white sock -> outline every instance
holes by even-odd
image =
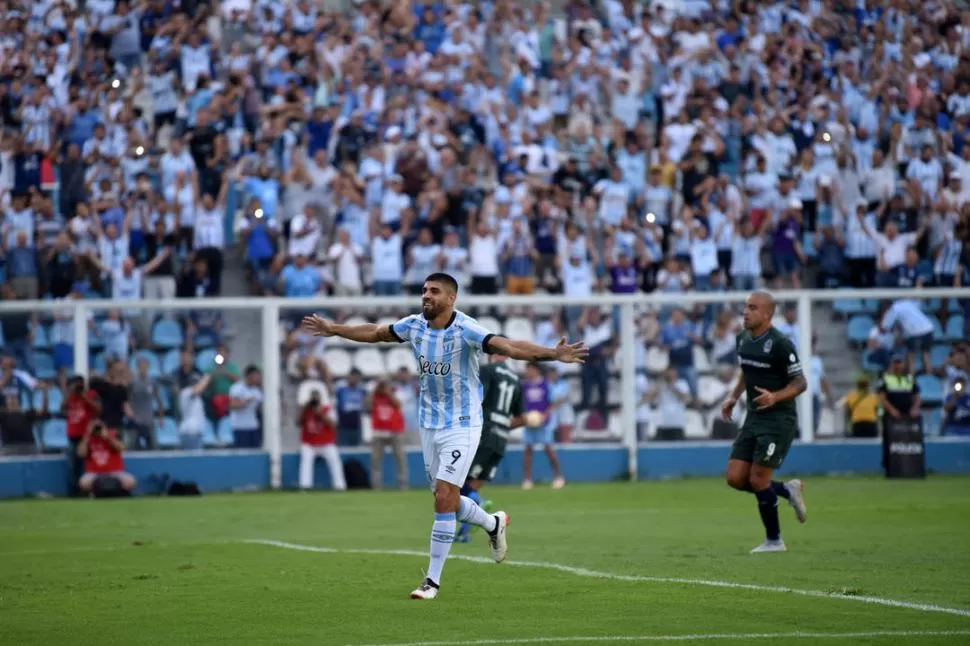
[[[461,495],[458,516],[459,521],[470,523],[481,527],[488,532],[494,532],[498,521],[495,516],[489,514],[474,501],[467,497]]]
[[[457,525],[455,512],[449,513],[435,513],[435,520],[432,527],[430,547],[430,562],[426,577],[436,584],[440,586],[440,579],[443,568],[453,543]]]

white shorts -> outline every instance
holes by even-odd
[[[420,429],[420,435],[425,471],[432,488],[438,479],[460,487],[464,485],[481,437],[482,427],[442,430]]]

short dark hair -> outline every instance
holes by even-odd
[[[435,272],[426,277],[425,282],[435,282],[444,284],[457,294],[458,289],[458,284],[455,278],[448,274],[443,272]]]

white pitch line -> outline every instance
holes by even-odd
[[[883,631],[832,633],[804,632],[776,633],[694,634],[672,635],[616,636],[578,636],[493,639],[465,641],[434,641],[380,644],[354,645],[358,646],[483,646],[507,644],[540,644],[606,642],[662,642],[773,639],[854,639],[859,638],[961,636],[970,635],[970,630],[958,630],[954,631]]]
[[[786,593],[809,597],[835,599],[927,612],[943,613],[963,617],[970,617],[970,610],[870,596],[844,594],[814,590],[714,580],[636,575],[622,575],[542,561],[512,561],[504,561],[505,566],[538,568],[552,570],[583,577],[607,579],[615,581],[675,584],[750,590],[755,591]],[[321,553],[365,554],[427,557],[427,553],[413,550],[347,549],[318,547],[273,540],[245,540],[244,543],[272,546],[285,549]],[[479,563],[494,563],[490,558],[453,554],[448,559]]]

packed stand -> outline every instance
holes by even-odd
[[[459,274],[470,294],[562,292],[567,294],[749,290],[762,284],[777,287],[914,286],[912,265],[923,275],[921,284],[962,285],[965,278],[970,211],[965,208],[970,154],[964,152],[970,108],[968,68],[970,21],[950,5],[870,2],[849,10],[826,3],[654,3],[648,8],[633,2],[567,3],[563,20],[545,8],[498,4],[395,5],[383,11],[363,2],[349,21],[324,19],[322,78],[309,116],[298,110],[289,120],[308,132],[304,154],[285,130],[275,145],[293,153],[288,172],[318,194],[323,217],[314,225],[304,208],[283,208],[282,223],[264,223],[270,236],[283,235],[287,254],[256,242],[249,250],[259,290],[298,297],[321,293],[411,294],[430,271],[443,268]],[[666,364],[677,368],[678,379],[645,387],[645,407],[710,411],[723,389],[700,376],[728,377],[728,347],[734,320],[713,308],[677,313],[659,310],[642,323],[656,330],[642,338],[657,356],[647,372],[662,374]],[[576,336],[584,331],[583,308],[566,308],[563,327]],[[265,45],[299,53],[279,65],[281,73],[306,50],[269,35]],[[592,408],[603,378],[587,375],[583,408]],[[242,229],[254,226],[264,202],[250,200]],[[946,325],[955,330],[970,318],[954,316]],[[342,40],[346,45],[336,54],[326,45]],[[347,84],[348,68],[362,81]]]
[[[5,272],[18,297],[47,293],[68,298],[76,283],[117,298],[219,295],[227,245],[239,241],[253,292],[289,296],[413,293],[432,270],[452,271],[471,294],[605,293],[748,290],[758,286],[856,286],[964,283],[970,244],[970,74],[970,17],[948,3],[858,2],[851,8],[824,2],[567,2],[559,15],[543,4],[358,2],[345,11],[328,11],[312,1],[142,2],[88,1],[80,14],[68,4],[29,3],[7,16],[6,82],[0,102],[6,142]],[[707,436],[710,402],[729,376],[727,342],[736,323],[731,315],[710,307],[678,312],[660,308],[640,320],[643,422]],[[602,354],[579,380],[592,428],[611,425],[616,367],[610,314],[567,307],[554,323],[535,311],[505,313],[530,320],[531,330],[550,324],[602,344]],[[323,353],[292,348],[300,365],[291,372],[334,373]],[[221,320],[179,324],[187,341],[205,326],[218,343]],[[141,334],[152,335],[158,323],[148,320]]]
[[[229,61],[220,55],[220,20],[205,1],[7,2],[0,29],[3,35],[0,93],[0,190],[3,214],[0,271],[3,301],[43,299],[69,302],[76,299],[155,300],[219,296],[227,243],[227,198],[232,160],[227,152],[226,133],[240,111],[241,97],[225,90]],[[90,384],[103,408],[98,421],[134,449],[216,446],[262,446],[257,412],[260,399],[258,370],[233,363],[221,313],[200,310],[167,312],[131,308],[91,312],[87,325]],[[3,433],[4,451],[65,448],[85,430],[71,428],[69,404],[75,360],[75,329],[70,308],[52,311],[4,311],[0,319],[4,354],[3,391],[6,414],[34,414],[33,433]]]

